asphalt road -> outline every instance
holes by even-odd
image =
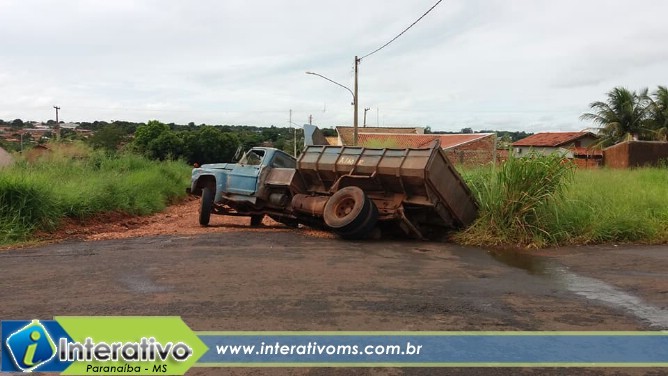
[[[185,236],[159,236],[89,242],[73,241],[33,248],[0,251],[0,319],[48,319],[57,315],[180,315],[193,330],[232,330],[273,331],[304,330],[393,331],[416,330],[668,330],[668,246],[634,247],[613,246],[534,251],[530,253],[490,251],[440,243],[410,242],[354,242],[308,237],[297,231],[235,232]],[[518,370],[357,369],[354,374],[442,374],[447,371],[480,374],[515,374]],[[271,370],[283,374],[350,374],[351,370],[333,369]],[[566,369],[522,371],[537,374],[573,374]],[[263,374],[269,370],[235,369],[235,374]],[[221,369],[194,369],[193,374],[221,374]],[[622,373],[640,374],[649,370],[618,370]],[[596,374],[612,370],[593,370],[585,373]]]

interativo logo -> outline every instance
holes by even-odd
[[[45,327],[37,320],[32,320],[29,324],[25,326],[8,336],[6,342],[6,346],[12,359],[18,370],[25,372],[31,372],[41,365],[51,360],[56,354],[57,350],[54,342]]]

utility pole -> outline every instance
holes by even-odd
[[[358,70],[359,64],[361,60],[355,55],[354,66],[355,79],[354,84],[354,95],[353,93],[354,101],[354,129],[353,146],[358,146],[358,106],[359,102],[358,93]]]
[[[59,117],[59,113],[60,107],[54,105],[53,108],[55,109],[56,119],[56,129],[55,127],[56,133],[56,139],[59,140],[60,138],[60,132]]]
[[[368,110],[369,112],[370,108],[365,108],[364,110],[364,114],[363,127],[366,127],[366,123],[367,113]]]
[[[296,143],[297,138],[296,137],[296,128],[292,122],[292,111],[290,108],[289,115],[289,123],[292,128],[293,126],[293,155],[296,159],[297,148]]]

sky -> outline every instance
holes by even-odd
[[[0,119],[45,121],[55,119],[54,105],[60,106],[60,120],[67,122],[124,120],[142,122],[154,119],[167,123],[226,124],[265,126],[307,123],[310,114],[320,128],[353,124],[352,93],[306,71],[319,73],[352,89],[354,84],[354,57],[366,55],[391,40],[435,4],[436,0],[63,0],[0,0]],[[592,101],[605,100],[605,93],[618,85],[634,90],[668,84],[668,0],[443,0],[433,11],[387,47],[361,60],[359,67],[359,124],[363,126],[365,107],[367,126],[430,126],[433,130],[458,131],[463,128],[526,131],[578,131],[593,126],[578,119]]]

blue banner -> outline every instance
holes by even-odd
[[[310,366],[314,365],[347,366],[541,366],[668,366],[668,332],[523,332],[483,333],[479,332],[357,333],[289,333],[199,332],[198,336],[210,349],[198,362],[198,366],[252,366],[271,365]]]

